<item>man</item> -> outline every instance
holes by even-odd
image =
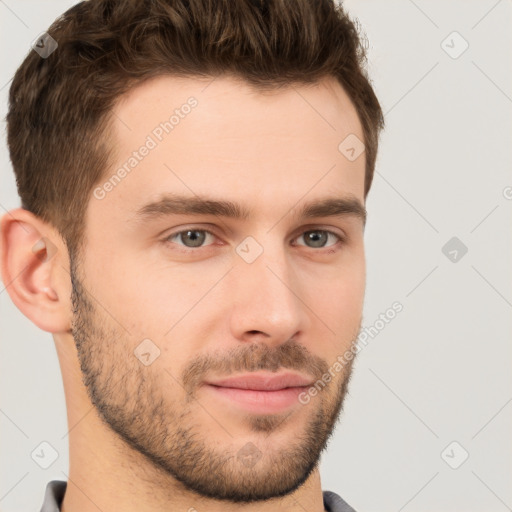
[[[361,320],[365,283],[364,231],[366,198],[373,177],[382,112],[363,68],[364,54],[356,29],[342,9],[328,1],[91,0],[79,3],[54,22],[17,71],[10,90],[8,142],[22,205],[1,218],[2,278],[14,303],[33,323],[54,336],[62,373],[68,414],[70,455],[68,479],[48,483],[42,511],[139,511],[353,511],[335,492],[322,491],[317,464],[340,414],[350,378]]]

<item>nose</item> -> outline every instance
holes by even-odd
[[[287,254],[285,246],[271,251],[267,246],[260,255],[251,263],[239,259],[230,275],[231,302],[232,302],[230,325],[233,336],[241,341],[262,341],[270,345],[278,345],[300,334],[307,328],[309,319],[305,292]]]

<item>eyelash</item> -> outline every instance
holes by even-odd
[[[302,232],[297,238],[309,232],[320,232],[329,234],[334,236],[339,239],[338,243],[326,247],[314,248],[308,247],[320,253],[323,249],[325,253],[334,253],[336,249],[332,249],[337,245],[342,245],[346,243],[346,238],[343,236],[333,231],[324,229],[309,229]],[[183,230],[172,233],[163,239],[162,243],[167,244],[173,244],[172,239],[181,234],[190,231],[196,231],[206,233],[216,238],[216,234],[209,230],[191,227]],[[184,253],[190,253],[195,252],[210,246],[202,246],[194,248],[188,248],[184,245],[176,244],[181,248],[177,251]]]

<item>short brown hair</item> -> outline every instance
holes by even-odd
[[[289,84],[312,84],[329,75],[338,80],[356,107],[365,138],[365,198],[373,178],[380,129],[384,127],[383,113],[365,71],[366,49],[356,27],[340,5],[331,0],[89,0],[78,3],[56,19],[47,32],[58,44],[58,48],[45,59],[32,49],[15,74],[9,93],[9,109],[6,117],[8,145],[23,208],[56,227],[72,255],[80,252],[83,235],[85,213],[92,189],[102,179],[111,163],[112,149],[109,139],[112,118],[111,111],[117,99],[131,88],[152,77],[167,75],[191,78],[206,78],[227,74],[234,75],[259,90],[270,90]]]

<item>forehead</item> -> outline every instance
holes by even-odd
[[[348,127],[356,131],[360,128],[355,107],[339,82],[332,77],[326,77],[312,84],[289,84],[266,90],[260,89],[239,78],[228,75],[211,78],[186,78],[163,75],[147,80],[131,89],[118,99],[113,110],[120,124],[115,124],[122,134],[123,120],[127,122],[131,119],[140,119],[142,113],[150,122],[154,114],[160,122],[167,112],[171,114],[191,97],[196,99],[201,112],[201,123],[206,123],[206,115],[212,118],[225,117],[228,112],[231,120],[249,118],[254,121],[260,121],[266,129],[272,131],[272,125],[268,124],[267,115],[285,113],[300,116],[315,122],[315,126],[323,124],[334,132]],[[140,125],[141,128],[150,128],[151,123]]]
[[[115,147],[115,161],[98,184],[104,197],[100,200],[90,199],[99,219],[103,214],[122,222],[134,214],[142,205],[167,193],[218,197],[244,203],[251,211],[273,209],[275,215],[276,205],[291,206],[303,197],[309,200],[327,191],[341,195],[347,194],[364,201],[364,153],[352,162],[340,152],[340,144],[349,137],[364,140],[361,124],[354,106],[340,85],[331,77],[312,85],[292,85],[271,91],[262,92],[233,77],[197,79],[163,76],[151,79],[136,87],[120,98],[113,109],[112,137]]]

